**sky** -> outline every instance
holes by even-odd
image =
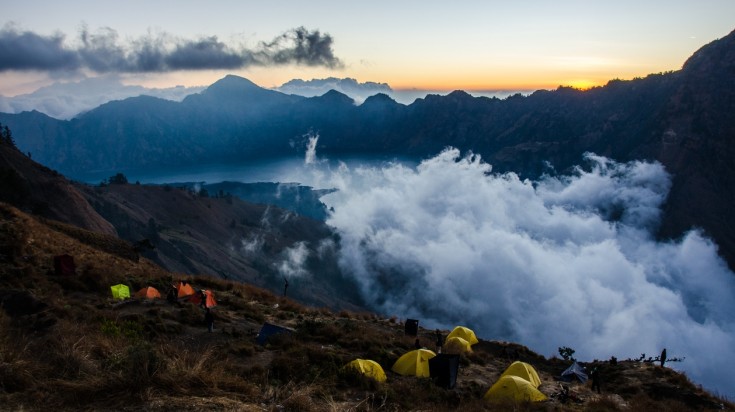
[[[1,1],[0,40],[0,95],[11,96],[32,92],[44,85],[110,74],[119,75],[125,84],[161,88],[177,86],[206,86],[229,74],[241,75],[264,87],[277,87],[292,79],[353,78],[361,82],[388,83],[394,90],[524,90],[553,89],[560,85],[583,87],[605,84],[610,79],[628,79],[680,68],[686,59],[701,46],[726,35],[735,28],[735,3],[731,0],[675,0],[666,2],[634,1],[602,2],[579,0],[509,2],[492,0],[455,2],[437,1],[400,1],[342,2],[321,0],[268,2],[165,0],[158,1],[56,0]]]

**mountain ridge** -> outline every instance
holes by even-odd
[[[735,206],[735,199],[726,188],[734,187],[735,171],[727,160],[735,155],[735,148],[730,137],[735,125],[729,113],[735,112],[732,66],[735,31],[699,49],[679,71],[655,74],[631,80],[612,80],[605,85],[584,91],[566,87],[503,99],[475,98],[459,90],[446,96],[429,95],[410,104],[356,104],[338,91],[309,99],[258,88],[248,81],[230,77],[222,81],[247,86],[248,93],[238,93],[230,104],[205,104],[208,91],[167,107],[172,110],[140,111],[121,118],[92,110],[80,121],[63,122],[37,116],[0,114],[0,121],[15,131],[19,147],[41,162],[66,174],[105,167],[112,171],[122,168],[236,162],[303,153],[302,136],[310,131],[320,134],[317,150],[322,156],[332,156],[381,153],[419,159],[434,155],[448,146],[482,155],[496,173],[513,172],[532,179],[548,171],[549,163],[560,172],[579,164],[585,151],[623,161],[637,160],[660,161],[673,176],[673,184],[658,236],[672,239],[693,228],[701,228],[718,243],[722,255],[735,269],[735,226],[722,218]],[[250,99],[247,95],[256,92],[264,97]]]

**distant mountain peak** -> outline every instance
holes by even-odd
[[[336,103],[344,103],[353,104],[356,102],[352,98],[338,91],[332,89],[320,96],[313,98],[323,102]]]
[[[228,75],[206,88],[203,92],[189,96],[184,101],[190,104],[194,102],[211,102],[217,104],[256,104],[260,105],[273,103],[277,100],[287,96],[280,92],[264,88],[245,78],[234,75]]]
[[[236,90],[240,91],[255,90],[265,90],[246,78],[230,74],[210,85],[204,92],[210,93],[211,92],[216,93],[223,90],[229,91]]]
[[[460,99],[469,98],[473,99],[475,98],[468,93],[462,90],[455,90],[450,93],[446,96],[451,98]]]
[[[396,105],[400,104],[385,93],[378,93],[369,97],[363,102],[362,106],[366,107],[375,106]]]

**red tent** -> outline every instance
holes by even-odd
[[[55,275],[60,276],[67,276],[76,275],[76,268],[74,262],[73,257],[67,254],[62,255],[54,256],[54,269]]]
[[[150,299],[161,298],[160,292],[155,288],[150,286],[141,289],[137,292],[135,293],[135,297],[140,298]]]
[[[189,298],[189,302],[193,303],[196,305],[200,305],[206,308],[210,308],[218,305],[217,304],[213,292],[209,290],[203,290],[198,293],[196,293]],[[205,304],[202,304],[202,295],[205,296],[204,300]]]

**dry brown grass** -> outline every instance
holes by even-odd
[[[0,311],[0,330],[4,331],[0,335],[0,386],[4,392],[11,393],[19,392],[34,385],[37,381],[36,377],[45,375],[45,369],[38,363],[29,358],[28,354],[30,353],[32,341],[26,337],[16,332],[11,325],[11,321],[7,315],[2,311]]]

